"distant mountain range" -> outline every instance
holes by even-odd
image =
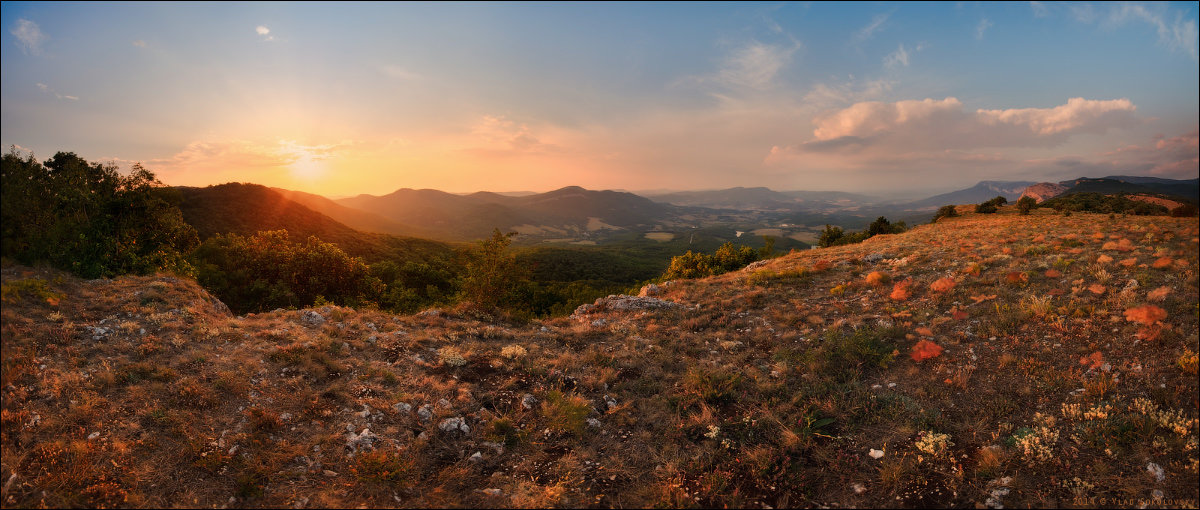
[[[943,205],[980,203],[1000,195],[1013,202],[1024,194],[1043,200],[1062,194],[1085,192],[1143,194],[1196,202],[1200,179],[1176,180],[1151,177],[1111,176],[1102,178],[1082,178],[1056,183],[1037,183],[1029,181],[982,181],[972,187],[909,202],[887,203],[867,195],[833,191],[775,191],[765,187],[738,187],[721,190],[674,192],[643,197],[629,192],[587,190],[576,185],[544,193],[505,193],[478,192],[460,195],[429,189],[401,189],[382,196],[364,195],[333,200],[314,194],[248,184],[231,183],[203,188],[178,187],[184,219],[195,226],[203,239],[226,231],[246,235],[262,230],[285,229],[300,240],[311,235],[340,245],[349,252],[369,258],[382,257],[413,244],[413,249],[446,250],[445,241],[470,241],[488,237],[494,228],[521,233],[518,239],[524,244],[553,243],[591,244],[650,239],[695,238],[700,230],[707,239],[731,240],[749,231],[755,236],[770,235],[790,242],[810,242],[824,223],[857,229],[879,216],[911,222],[926,222],[932,210]],[[420,248],[419,242],[434,243]]]
[[[785,192],[775,191],[765,187],[736,187],[722,190],[676,192],[647,196],[653,200],[674,205],[712,208],[717,209],[760,210],[803,210],[824,209],[860,205],[877,202],[877,198],[864,195],[835,191],[793,191]]]
[[[458,195],[430,189],[401,189],[383,196],[363,195],[337,200],[337,204],[364,212],[397,224],[413,225],[422,230],[438,232],[436,237],[462,240],[486,237],[494,228],[511,229],[527,234],[566,237],[583,232],[625,229],[649,229],[679,215],[677,208],[626,192],[596,191],[572,186],[545,193],[515,196],[486,192]],[[348,218],[349,224],[366,228]]]
[[[1056,196],[1087,192],[1105,194],[1140,194],[1165,197],[1195,203],[1200,192],[1200,179],[1176,180],[1151,177],[1121,176],[1110,176],[1101,178],[1081,178],[1053,183],[1039,183],[1030,187],[1024,191],[1022,196],[1031,196],[1040,202]]]

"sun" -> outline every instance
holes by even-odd
[[[278,152],[282,156],[292,161],[287,166],[292,176],[297,179],[311,181],[324,177],[327,172],[326,155],[316,147],[305,146],[292,142],[281,142],[281,147]]]
[[[298,179],[309,180],[315,180],[323,177],[326,172],[326,166],[323,160],[310,154],[304,154],[299,157],[289,165],[292,176]]]

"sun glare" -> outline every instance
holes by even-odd
[[[281,142],[282,147],[279,151],[281,156],[292,161],[287,165],[293,177],[300,180],[313,181],[325,176],[327,169],[325,156],[316,151],[311,147],[307,147],[291,142]]]

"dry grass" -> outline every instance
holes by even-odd
[[[855,245],[790,254],[751,271],[674,283],[661,298],[685,305],[675,310],[610,311],[519,325],[453,311],[402,316],[336,307],[313,309],[325,320],[308,323],[299,310],[234,317],[192,282],[165,276],[81,281],[53,271],[4,266],[2,408],[0,419],[2,506],[471,507],[593,507],[1034,506],[1091,505],[1164,496],[1151,506],[1195,507],[1197,495],[1197,227],[1194,220],[1080,214],[1019,216],[1006,209],[996,215],[966,215]]]

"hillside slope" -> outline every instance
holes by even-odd
[[[971,214],[853,245],[794,253],[721,276],[642,289],[652,297],[610,297],[582,307],[571,317],[516,325],[477,313],[429,311],[409,317],[332,307],[234,317],[192,282],[167,276],[82,281],[59,273],[14,266],[3,267],[3,419],[0,468],[4,506],[469,507],[902,507],[1195,506],[1197,466],[1198,236],[1196,219],[1050,213],[1017,216],[1010,206],[993,215]]]
[[[182,199],[179,205],[184,220],[197,230],[202,241],[216,234],[231,233],[249,236],[259,231],[285,229],[293,240],[300,241],[314,235],[323,241],[333,243],[349,254],[362,257],[368,262],[411,257],[422,259],[451,256],[456,249],[454,245],[427,239],[358,231],[328,216],[290,199],[274,189],[255,184],[229,183],[201,188],[191,187],[177,187]]]

